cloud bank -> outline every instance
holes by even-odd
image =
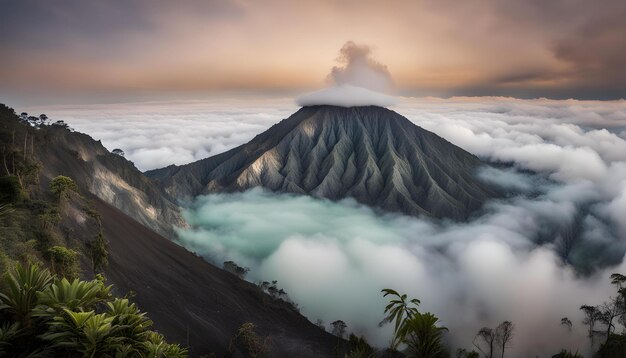
[[[297,109],[290,99],[262,100],[249,99],[245,100],[221,100],[137,103],[94,105],[43,107],[32,107],[23,109],[30,113],[45,113],[54,120],[63,120],[78,131],[86,133],[99,140],[110,150],[117,148],[124,150],[127,159],[132,160],[140,170],[149,170],[175,164],[184,164],[226,151],[246,142],[275,123],[287,117]]]
[[[377,328],[385,304],[377,291],[383,287],[393,287],[423,299],[423,309],[437,313],[451,330],[449,339],[452,346],[470,348],[473,336],[482,325],[492,326],[508,318],[518,326],[514,349],[517,357],[553,354],[562,348],[586,352],[588,347],[578,308],[582,303],[599,304],[614,292],[607,279],[610,272],[626,272],[623,256],[626,233],[626,101],[527,100],[487,98],[404,98],[392,108],[415,123],[486,159],[514,163],[512,168],[483,170],[480,177],[519,193],[509,199],[490,203],[479,217],[466,224],[446,224],[391,215],[380,217],[350,201],[334,203],[304,197],[276,196],[257,191],[232,196],[222,195],[202,198],[186,213],[196,229],[181,234],[182,244],[218,262],[227,257],[252,268],[251,280],[278,280],[310,319],[345,320],[353,332],[366,333],[374,342],[385,345],[389,328]],[[121,147],[141,169],[188,162],[243,143],[296,110],[291,100],[258,100],[191,102],[18,109],[66,120],[70,125],[99,139],[110,149]],[[571,334],[559,325],[562,316],[568,316],[575,324]],[[594,274],[580,276],[572,267]],[[538,171],[539,175],[529,175],[527,169]]]
[[[322,105],[333,105],[345,107],[374,105],[385,107],[395,104],[397,101],[394,97],[387,94],[392,90],[393,86],[391,75],[386,66],[373,59],[371,55],[372,49],[365,45],[358,45],[349,40],[340,50],[340,55],[336,60],[342,65],[333,67],[328,77],[331,87],[303,95],[296,99],[296,103],[301,106]]]
[[[551,242],[539,245],[532,240],[543,235],[542,230],[575,220],[576,211],[571,202],[546,197],[493,204],[488,213],[473,222],[465,224],[446,224],[392,215],[380,216],[350,200],[337,203],[300,196],[270,194],[257,189],[241,194],[212,195],[200,198],[185,214],[194,229],[180,232],[181,244],[218,264],[226,260],[233,260],[252,269],[249,277],[250,281],[277,280],[311,320],[322,319],[326,324],[340,318],[347,323],[350,331],[364,335],[375,344],[385,347],[390,337],[390,327],[378,328],[385,302],[379,293],[382,288],[391,287],[420,298],[423,310],[435,312],[450,329],[448,341],[452,348],[470,348],[473,337],[482,326],[494,326],[505,319],[515,322],[517,330],[512,352],[518,357],[553,354],[564,348],[586,352],[588,347],[578,308],[582,303],[600,303],[614,292],[607,279],[611,272],[626,270],[625,264],[598,271],[590,277],[578,277],[573,268],[564,264],[557,248],[560,244],[558,236],[554,236]],[[577,246],[591,248],[601,247],[623,254],[625,249],[603,224],[590,223]],[[571,333],[560,325],[560,318],[569,316],[576,325]],[[590,237],[595,230],[602,230],[603,238]]]

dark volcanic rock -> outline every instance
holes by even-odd
[[[290,305],[281,300],[274,300],[254,285],[208,263],[202,259],[133,220],[117,209],[99,199],[94,198],[95,207],[101,215],[104,234],[110,245],[109,266],[104,270],[109,284],[114,284],[115,289],[120,296],[134,291],[134,300],[145,311],[154,322],[154,328],[172,341],[191,347],[191,356],[196,357],[216,353],[218,357],[228,356],[228,347],[239,326],[246,322],[253,322],[259,335],[271,337],[271,357],[332,357],[338,339],[311,323]]]
[[[312,106],[305,107],[256,137],[248,143],[221,154],[183,166],[172,166],[147,172],[148,176],[158,181],[169,194],[179,199],[188,199],[202,193],[240,191],[259,186],[274,191],[313,195],[334,200],[351,197],[364,204],[411,215],[426,215],[464,219],[494,193],[475,178],[475,171],[482,163],[478,158],[438,136],[415,125],[394,111],[375,106],[361,107]]]

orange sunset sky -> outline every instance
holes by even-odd
[[[458,1],[445,0],[385,1],[328,0],[278,1],[274,0],[198,1],[141,0],[115,1],[60,0],[56,1],[0,0],[0,96],[24,99],[58,95],[89,94],[95,96],[108,94],[173,93],[274,93],[291,95],[323,86],[343,44],[350,40],[370,48],[374,59],[387,67],[393,79],[397,93],[407,95],[499,95],[525,97],[582,98],[624,98],[626,88],[626,2],[619,0],[582,1],[578,0],[480,0]]]

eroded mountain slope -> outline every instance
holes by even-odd
[[[496,194],[476,178],[476,169],[483,164],[480,159],[438,136],[415,125],[404,117],[388,109],[373,106],[361,107],[312,106],[302,108],[290,117],[273,126],[247,143],[222,154],[182,166],[171,166],[145,173],[158,182],[173,197],[188,199],[200,194],[239,191],[259,186],[273,191],[306,194],[335,200],[350,197],[364,204],[411,215],[425,215],[463,219],[481,206],[485,199]]]

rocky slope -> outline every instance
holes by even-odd
[[[351,197],[364,204],[411,215],[424,215],[464,219],[495,193],[475,178],[475,171],[482,163],[478,158],[436,135],[417,126],[404,117],[388,109],[373,106],[361,107],[311,106],[302,108],[291,116],[275,125],[246,144],[221,154],[183,166],[172,166],[147,172],[148,176],[156,180],[172,197],[188,199],[200,194],[246,190],[260,185],[272,191],[312,195],[334,200]]]
[[[122,212],[99,199],[95,199],[95,207],[101,216],[104,234],[109,242],[110,252],[109,265],[104,272],[108,282],[114,284],[118,294],[123,295],[134,292],[134,301],[144,310],[155,323],[155,329],[164,334],[169,341],[191,346],[191,352],[194,357],[216,353],[218,357],[227,356],[230,342],[240,325],[246,322],[254,323],[258,335],[271,337],[270,357],[331,357],[338,342],[337,338],[322,330],[310,322],[290,305],[281,300],[273,299],[261,291],[258,287],[208,263],[204,260],[131,219]],[[233,348],[236,354],[239,349]]]
[[[211,264],[164,237],[158,232],[170,232],[171,228],[165,221],[175,222],[180,219],[177,209],[165,193],[124,158],[111,154],[98,142],[86,135],[70,131],[62,126],[45,126],[34,128],[16,118],[12,109],[0,105],[0,179],[19,175],[24,180],[26,201],[19,199],[14,212],[0,218],[0,271],[6,269],[8,261],[34,261],[50,266],[46,252],[51,245],[60,245],[77,251],[82,268],[81,277],[93,277],[89,245],[101,231],[108,245],[108,266],[103,268],[108,283],[113,285],[117,296],[130,295],[154,322],[154,329],[165,335],[168,340],[190,347],[191,357],[205,356],[214,353],[218,356],[243,356],[241,345],[230,343],[242,323],[251,322],[260,336],[271,338],[269,357],[333,357],[336,348],[342,353],[345,343],[311,323],[290,304],[265,293],[257,286]],[[56,175],[64,175],[73,179],[78,187],[61,200],[52,198],[48,183]],[[27,158],[29,162],[39,161],[27,185],[23,168]],[[42,210],[48,208],[54,213],[43,227]],[[17,232],[18,227],[29,228],[29,233]]]
[[[179,208],[169,196],[142,173],[130,162],[122,157],[111,153],[98,141],[85,134],[73,132],[61,126],[47,126],[39,130],[33,144],[35,157],[43,164],[41,180],[45,183],[57,175],[65,175],[74,179],[81,188],[85,188],[91,193],[104,201],[121,210],[127,215],[168,238],[174,238],[173,226],[184,226],[185,222],[180,215]]]

